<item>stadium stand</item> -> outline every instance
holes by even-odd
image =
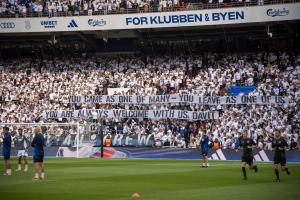
[[[0,4],[0,17],[41,17],[45,16],[49,17],[66,16],[93,15],[121,14],[130,13],[157,12],[192,10],[222,8],[234,7],[251,6],[275,4],[279,4],[299,2],[299,0],[215,0],[217,1],[209,0],[137,0],[3,0]]]
[[[154,135],[155,146],[195,147],[199,142],[199,137],[205,129],[213,140],[217,139],[221,144],[222,148],[236,148],[237,139],[245,129],[253,138],[259,141],[258,146],[262,149],[269,149],[274,129],[282,129],[291,148],[299,148],[299,96],[300,54],[283,52],[257,52],[245,54],[211,54],[196,57],[188,55],[174,56],[147,56],[143,58],[135,56],[120,57],[116,59],[90,57],[86,58],[72,58],[64,59],[56,57],[52,59],[21,59],[6,60],[2,62],[0,89],[0,123],[41,122],[75,122],[76,120],[59,119],[53,120],[45,119],[41,116],[45,111],[63,109],[71,110],[84,108],[95,109],[146,109],[159,110],[176,109],[197,111],[208,110],[218,110],[221,114],[221,119],[201,122],[191,122],[184,120],[163,120],[159,121],[143,119],[105,119],[105,129],[106,134]],[[62,102],[65,97],[71,95],[106,95],[108,90],[112,88],[128,88],[127,92],[114,93],[129,95],[158,95],[178,93],[183,93],[210,96],[221,96],[230,95],[230,86],[255,86],[256,90],[250,91],[249,95],[259,95],[288,96],[292,99],[292,103],[274,106],[268,105],[232,105],[202,106],[190,104],[152,105],[129,105],[69,104]],[[49,130],[47,135],[48,145],[64,145],[63,140],[68,134],[72,134],[69,129],[58,128],[61,134],[52,134]],[[31,137],[30,130],[27,136]],[[83,119],[88,121],[93,119]]]
[[[291,149],[299,149],[300,145],[299,78],[300,72],[299,35],[299,0],[134,0],[2,0],[0,6],[0,124],[8,123],[14,135],[21,126],[27,138],[32,140],[33,126],[11,125],[15,123],[50,123],[63,124],[56,127],[48,125],[42,127],[46,137],[48,146],[63,146],[74,147],[76,134],[79,132],[87,138],[96,137],[96,129],[91,131],[88,125],[99,121],[95,116],[80,119],[56,118],[48,119],[42,114],[54,110],[104,109],[153,110],[217,111],[221,117],[215,120],[195,121],[173,119],[155,120],[151,119],[105,118],[102,122],[104,134],[112,136],[111,142],[113,147],[115,135],[125,135],[138,136],[153,136],[153,147],[167,146],[171,147],[194,148],[199,146],[200,137],[205,131],[216,144],[215,148],[234,149],[238,147],[238,139],[245,130],[250,137],[257,141],[259,149],[270,150],[274,129],[281,129]],[[227,96],[234,95],[265,96],[284,96],[290,99],[289,103],[273,105],[203,105],[187,103],[151,104],[71,104],[64,101],[71,95],[152,95],[189,94],[203,96]],[[66,124],[80,124],[80,131]],[[164,13],[142,14],[151,12],[166,12]],[[0,139],[2,132],[2,125],[0,131]]]

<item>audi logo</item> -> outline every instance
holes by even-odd
[[[15,28],[15,24],[12,22],[6,22],[4,23],[0,23],[0,27],[3,29],[11,29]]]

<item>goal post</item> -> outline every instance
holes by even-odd
[[[0,126],[5,126],[9,127],[11,131],[13,131],[14,134],[21,128],[26,137],[30,140],[31,140],[34,134],[34,127],[40,126],[42,130],[43,134],[46,134],[46,143],[50,142],[50,146],[52,142],[57,146],[62,145],[71,145],[76,147],[76,157],[79,158],[79,152],[80,130],[80,124],[79,122],[77,123],[0,123]],[[53,138],[53,140],[50,139]]]

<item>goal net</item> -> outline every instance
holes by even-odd
[[[12,151],[11,155],[14,156],[18,150],[26,148],[29,146],[34,136],[34,128],[38,126],[41,127],[45,140],[45,156],[54,156],[58,157],[63,156],[63,149],[66,148],[73,150],[69,157],[79,157],[78,150],[79,152],[79,148],[88,137],[87,131],[86,131],[84,126],[83,126],[78,123],[0,123],[0,127],[1,139],[3,135],[2,127],[6,126],[9,127],[10,131],[12,135]],[[24,145],[17,142],[20,133],[25,137],[26,141]],[[32,155],[30,148],[28,154]],[[0,143],[2,146],[2,138]]]

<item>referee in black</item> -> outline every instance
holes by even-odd
[[[287,166],[286,165],[286,158],[285,151],[287,146],[288,148],[288,145],[286,141],[282,136],[281,138],[281,134],[280,130],[275,130],[275,135],[274,139],[272,143],[272,147],[275,151],[274,156],[274,167],[276,178],[276,182],[280,182],[279,173],[280,166],[281,166],[281,170],[286,171],[287,174],[290,175],[290,171],[289,171]]]
[[[254,169],[255,172],[259,171],[258,170],[257,166],[253,164],[253,155],[252,148],[257,144],[252,139],[248,137],[248,135],[247,131],[244,131],[243,135],[240,139],[240,146],[243,150],[242,159],[242,170],[244,178],[244,180],[247,180],[246,168],[246,164],[248,164],[250,168],[250,169]]]

